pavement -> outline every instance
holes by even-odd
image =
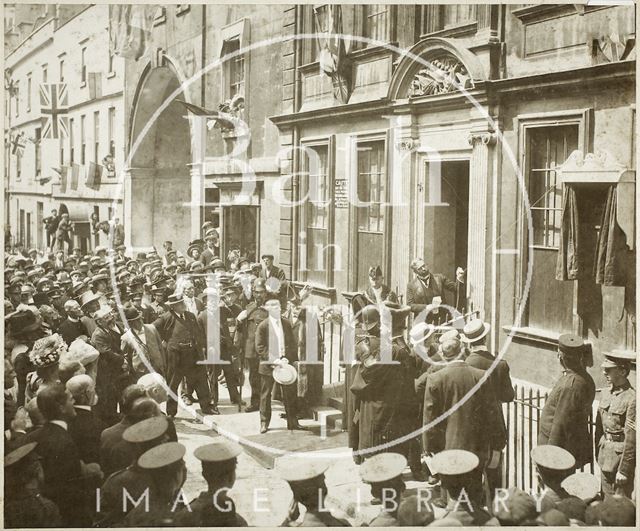
[[[188,471],[187,480],[183,488],[187,500],[192,500],[207,487],[201,473],[200,463],[193,455],[194,450],[220,436],[225,436],[240,443],[245,450],[238,458],[235,484],[230,493],[239,514],[245,518],[250,526],[279,526],[286,518],[292,495],[287,483],[279,477],[277,460],[284,456],[294,455],[303,459],[325,459],[331,462],[326,474],[326,481],[329,492],[325,506],[338,517],[345,518],[353,525],[366,525],[381,511],[379,506],[370,504],[371,498],[369,487],[360,480],[358,469],[351,456],[351,450],[346,445],[346,433],[328,431],[326,439],[322,439],[318,422],[305,419],[299,421],[304,426],[311,427],[313,431],[290,431],[286,429],[286,420],[279,417],[284,410],[280,402],[274,401],[272,419],[269,432],[259,435],[259,412],[238,412],[238,406],[230,404],[225,387],[219,385],[220,393],[219,408],[221,415],[205,416],[204,422],[194,420],[194,412],[200,410],[195,403],[191,410],[180,409],[175,419],[179,440],[188,449],[185,458]],[[425,489],[425,484],[412,481],[408,469],[405,475],[408,490]],[[271,454],[276,466],[269,467],[271,461],[263,456]],[[248,384],[241,395],[247,398],[250,394]]]

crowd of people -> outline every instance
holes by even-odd
[[[259,411],[261,434],[270,431],[272,398],[282,401],[288,430],[306,430],[301,422],[321,400],[323,365],[306,363],[310,332],[322,362],[323,338],[317,323],[307,326],[307,287],[297,290],[268,253],[257,263],[236,255],[231,261],[220,258],[219,234],[209,223],[202,227],[203,238],[190,241],[184,254],[165,241],[162,257],[155,249],[131,257],[121,242],[112,249],[98,247],[89,255],[76,248],[50,254],[31,249],[26,253],[5,253],[5,521],[7,527],[161,526],[246,526],[229,496],[241,447],[221,437],[195,451],[208,489],[193,501],[180,499],[186,476],[185,447],[179,442],[175,424],[179,401],[187,407],[198,401],[200,415],[219,415],[220,386],[227,387],[230,402],[246,412]],[[407,306],[385,283],[380,267],[369,268],[370,287],[351,298],[354,362],[346,364],[347,391],[345,417],[351,447],[363,481],[371,487],[372,503],[381,505],[381,514],[369,525],[569,525],[573,523],[632,525],[635,517],[633,494],[635,463],[635,394],[627,378],[634,361],[620,352],[607,353],[603,369],[610,385],[601,396],[596,454],[603,478],[577,471],[592,458],[587,422],[596,389],[586,369],[588,349],[579,337],[565,334],[558,343],[564,375],[552,391],[541,415],[539,443],[531,457],[543,488],[541,497],[515,489],[501,491],[501,461],[508,434],[501,405],[515,399],[507,363],[491,354],[485,345],[491,326],[478,318],[454,319],[449,309],[460,306],[464,271],[458,270],[455,281],[431,272],[420,258],[410,264],[415,275],[407,288]],[[277,467],[294,495],[285,525],[342,526],[349,523],[325,510],[327,463],[316,460],[289,462],[284,458]],[[430,499],[407,493],[403,475],[407,465],[415,479],[437,495]],[[241,397],[245,375],[249,379],[250,397]],[[453,293],[452,307],[442,306]],[[132,503],[146,495],[146,503]]]

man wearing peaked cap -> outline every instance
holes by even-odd
[[[290,505],[288,514],[281,527],[347,527],[351,525],[345,520],[335,517],[325,504],[328,492],[325,480],[325,473],[329,466],[325,460],[313,459],[302,459],[294,457],[283,457],[277,461],[276,470],[288,484],[293,494],[293,499]],[[305,516],[301,519],[299,505],[303,505],[306,510]]]
[[[176,500],[180,500],[179,493],[186,479],[187,473],[184,460],[186,449],[182,444],[175,442],[169,442],[154,447],[142,454],[137,461],[138,467],[145,471],[150,478],[149,491],[149,502],[148,511],[144,503],[139,504],[127,514],[122,523],[123,527],[174,527],[174,521]]]
[[[23,529],[28,528],[57,527],[61,525],[60,515],[57,506],[50,500],[41,495],[40,488],[42,470],[36,450],[38,442],[32,442],[21,446],[6,455],[4,459],[4,491],[5,495],[4,506],[4,523],[7,528]]]
[[[220,437],[213,442],[195,449],[194,456],[202,462],[202,475],[207,483],[208,491],[201,492],[199,496],[188,504],[189,508],[185,508],[176,513],[174,525],[184,527],[244,527],[248,525],[244,518],[236,513],[236,508],[232,499],[228,495],[228,491],[235,485],[237,458],[242,452],[241,446]]]
[[[499,525],[498,521],[482,508],[482,486],[477,484],[476,478],[481,475],[480,461],[474,453],[459,449],[450,449],[435,454],[430,465],[433,473],[440,477],[442,488],[446,493],[448,500],[446,517],[450,517],[462,523],[463,526],[492,526]]]
[[[407,465],[407,460],[402,454],[385,452],[366,459],[359,469],[360,475],[364,483],[370,484],[373,504],[382,503],[382,512],[369,523],[369,527],[395,527],[399,525],[397,515],[402,496],[407,488],[402,478],[402,474]]]
[[[364,291],[364,295],[370,304],[381,304],[385,302],[398,303],[398,297],[390,288],[383,283],[384,278],[380,266],[373,266],[368,269],[369,286]]]
[[[596,422],[596,455],[601,472],[602,490],[604,495],[621,494],[630,498],[634,487],[636,459],[636,391],[631,385],[628,378],[633,364],[636,360],[635,352],[615,350],[604,354],[605,359],[601,366],[608,385],[601,393]]]
[[[541,512],[554,508],[560,500],[565,499],[569,494],[562,488],[562,482],[573,473],[575,466],[575,459],[571,453],[561,447],[550,445],[540,445],[531,450],[531,458],[533,463],[536,467],[539,481],[546,489],[543,497],[540,503]]]
[[[596,498],[600,492],[600,482],[597,477],[592,474],[584,472],[576,472],[562,481],[561,486],[569,495],[574,496],[588,503],[596,499]]]
[[[129,427],[123,432],[122,441],[118,448],[118,452],[127,454],[131,464],[123,469],[112,473],[106,480],[101,489],[101,518],[99,523],[101,527],[112,526],[121,522],[134,505],[122,505],[125,494],[124,488],[130,499],[137,500],[151,484],[151,478],[147,471],[138,466],[138,460],[146,451],[167,441],[169,424],[165,416],[155,416],[136,423]]]
[[[564,374],[553,387],[542,410],[539,427],[538,444],[559,446],[569,451],[576,458],[576,467],[580,468],[591,461],[592,451],[592,444],[589,432],[589,418],[595,396],[595,383],[586,370],[584,362],[584,356],[588,351],[588,347],[584,343],[581,338],[572,334],[562,334],[558,340],[558,358],[564,370]]]

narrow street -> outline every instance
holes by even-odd
[[[219,436],[218,430],[237,435],[245,452],[238,457],[237,478],[230,495],[236,504],[237,510],[251,526],[279,526],[285,518],[291,498],[291,492],[286,482],[279,477],[277,470],[277,456],[273,468],[265,467],[274,460],[271,454],[265,450],[252,448],[250,444],[254,441],[265,447],[283,448],[312,452],[315,458],[320,458],[325,453],[332,463],[325,476],[329,492],[327,507],[348,520],[353,525],[365,525],[379,513],[380,505],[370,505],[370,488],[359,479],[358,467],[350,456],[351,451],[346,444],[346,432],[337,432],[327,429],[327,438],[323,441],[320,437],[320,423],[302,418],[301,425],[312,427],[312,431],[287,431],[285,419],[279,417],[284,410],[281,403],[273,401],[273,416],[268,434],[259,435],[259,412],[238,412],[237,406],[230,404],[226,388],[220,384],[219,416],[206,416],[203,423],[193,422],[193,415],[189,410],[180,409],[176,418],[176,427],[180,442],[188,448],[185,457],[188,470],[188,476],[184,488],[187,499],[191,500],[207,487],[200,473],[200,463],[192,454],[196,448]],[[404,476],[409,492],[425,484],[412,481],[408,467]],[[251,394],[247,381],[242,393],[245,398]]]

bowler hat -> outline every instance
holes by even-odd
[[[142,315],[140,311],[131,303],[126,303],[123,309],[125,317],[127,321],[133,321],[139,319]]]

